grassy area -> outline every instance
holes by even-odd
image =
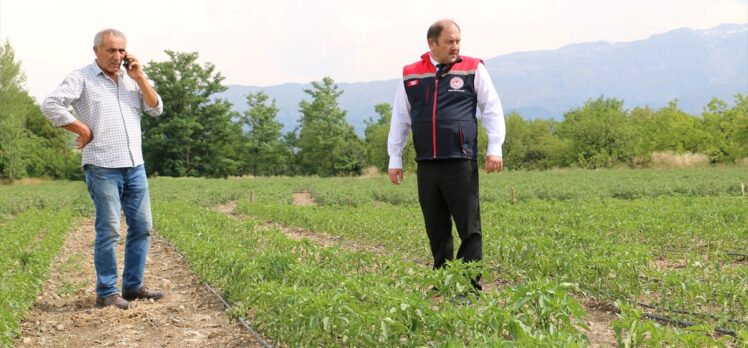
[[[580,302],[604,303],[619,310],[619,319],[612,326],[621,345],[642,346],[737,346],[748,343],[748,271],[745,256],[748,252],[748,209],[740,188],[747,178],[743,167],[664,170],[562,170],[539,172],[520,171],[480,176],[485,261],[472,265],[455,264],[446,270],[433,271],[427,266],[430,256],[416,193],[415,177],[408,177],[402,186],[394,186],[383,176],[363,178],[244,178],[240,179],[156,178],[151,183],[156,230],[179,247],[201,278],[220,288],[237,307],[237,314],[251,313],[257,329],[274,342],[289,345],[397,346],[454,345],[587,346],[584,321],[587,315]],[[39,228],[17,229],[35,219],[27,217],[63,205],[62,216],[91,215],[83,183],[49,183],[0,188],[0,213],[5,219],[0,228],[14,228],[17,241],[38,240]],[[309,241],[294,241],[263,221],[271,221],[329,235],[341,245],[326,248]],[[493,290],[470,296],[471,305],[452,300],[466,292],[468,277],[480,271]],[[211,209],[226,201],[237,201],[242,220],[233,219]],[[294,206],[292,193],[308,191],[319,205]],[[343,248],[344,242],[375,246],[384,252],[377,254]],[[655,316],[696,324],[689,328],[667,326],[651,320]],[[20,306],[9,319],[16,320],[24,315]],[[2,269],[18,269],[20,260]],[[14,258],[24,260],[23,251]],[[41,217],[45,221],[63,218]]]
[[[698,324],[702,331],[713,333],[715,328],[743,336],[748,319],[745,263],[735,256],[748,250],[748,223],[745,216],[745,198],[741,198],[740,183],[745,180],[743,168],[705,168],[677,170],[634,170],[515,172],[481,177],[485,260],[482,265],[486,281],[503,285],[494,293],[484,294],[476,308],[496,314],[488,303],[500,303],[505,309],[514,292],[529,286],[557,286],[559,293],[618,306],[622,318],[616,325],[622,344],[628,339],[646,345],[717,345],[734,338],[658,325],[646,320],[648,314]],[[409,263],[412,259],[430,259],[415,189],[415,178],[411,178],[401,187],[392,186],[384,177],[369,178],[262,178],[220,181],[215,189],[209,188],[211,181],[196,180],[189,185],[204,193],[187,199],[193,203],[204,204],[239,198],[239,212],[246,215],[320,232],[345,240],[379,246],[389,254],[387,269],[393,278],[405,277],[395,270],[404,268],[438,277],[434,272]],[[537,337],[550,337],[544,328],[522,323],[532,334],[515,336],[507,329],[501,332],[472,330],[470,335],[481,335],[482,342],[499,343],[506,339],[516,342],[522,337],[534,337],[534,343],[551,344]],[[428,277],[413,281],[406,293],[423,299],[430,284],[440,282]],[[397,338],[378,337],[379,343],[394,344],[401,341],[416,344],[430,344],[418,338],[425,328]],[[316,206],[293,206],[291,193],[309,191],[320,205]],[[278,294],[250,300],[240,296],[234,299],[254,309],[262,303],[279,303]],[[310,262],[292,254],[283,254],[285,259],[297,261],[288,267],[293,270]],[[471,342],[474,336],[445,336],[441,342]],[[331,269],[318,265],[308,276],[313,280]],[[567,332],[567,339],[585,345],[580,332]],[[266,234],[253,227],[245,227],[242,235]],[[299,329],[297,321],[281,323],[275,318],[273,327],[287,325]],[[372,328],[381,317],[367,315],[368,327]],[[241,287],[267,286],[264,281],[256,284],[241,283]],[[277,307],[265,310],[284,316]],[[572,313],[573,302],[561,313]],[[465,309],[457,308],[455,316],[464,314]],[[167,180],[162,187],[178,184]],[[346,255],[347,251],[337,250],[336,255]],[[574,314],[564,317],[574,323]],[[286,245],[277,252],[294,248]],[[310,323],[316,322],[315,316],[310,314]],[[366,346],[372,341],[358,341]],[[514,317],[526,317],[516,312]],[[424,323],[434,319],[427,316]]]

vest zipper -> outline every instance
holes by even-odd
[[[438,76],[435,76],[435,86],[433,106],[432,119],[432,139],[433,153],[433,157],[435,160],[437,156],[437,152],[436,129],[436,114],[437,108],[438,86]]]

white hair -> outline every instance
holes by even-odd
[[[96,47],[100,47],[103,43],[103,39],[105,35],[113,35],[111,36],[122,38],[126,41],[126,37],[124,33],[118,30],[114,29],[106,29],[99,32],[95,35],[94,42],[94,46]]]

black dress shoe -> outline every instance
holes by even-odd
[[[154,291],[147,289],[144,285],[138,289],[133,291],[123,290],[123,295],[122,297],[126,300],[131,301],[141,299],[149,299],[158,300],[164,297],[164,293],[159,291]]]
[[[114,306],[121,309],[129,309],[129,302],[121,297],[119,294],[114,294],[104,297],[96,297],[95,308],[103,308],[109,306]]]

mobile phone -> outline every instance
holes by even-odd
[[[126,55],[123,59],[123,64],[126,69],[129,69],[130,62],[127,56]]]

